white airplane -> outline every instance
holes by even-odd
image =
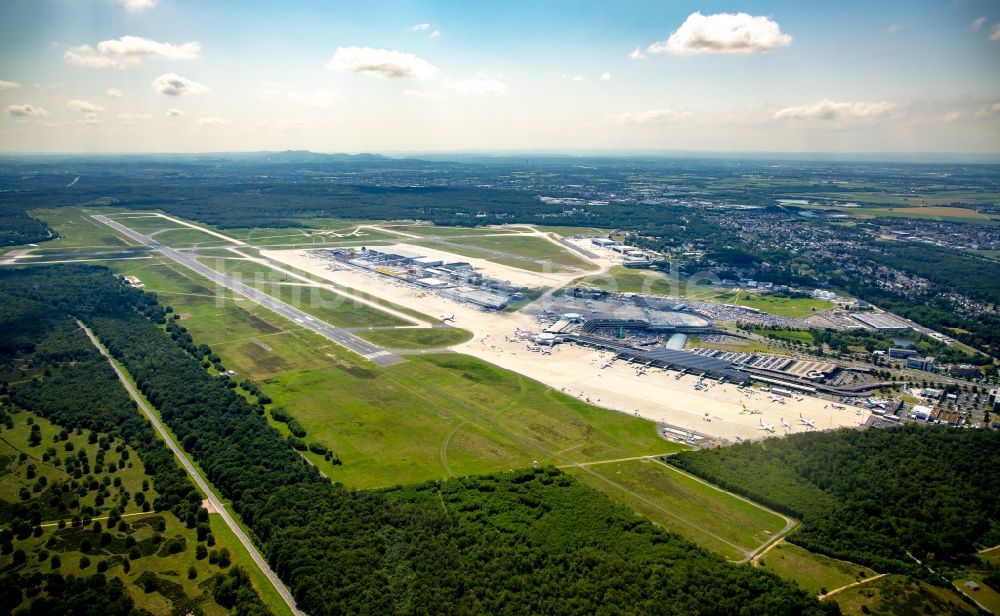
[[[455,316],[456,315],[453,314],[449,315],[443,315],[439,318],[444,322],[451,322],[455,320]]]
[[[770,433],[774,433],[775,429],[773,425],[768,423],[763,422],[759,417],[759,428],[766,431]]]
[[[781,425],[785,428],[793,428],[791,427],[793,426],[782,417],[780,419]]]
[[[808,419],[804,418],[800,413],[799,418],[799,419],[802,424],[807,426],[811,428],[815,428],[815,420]]]

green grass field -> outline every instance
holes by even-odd
[[[818,595],[873,576],[878,574],[867,567],[813,553],[790,543],[782,542],[771,550],[757,562],[759,566],[784,578],[795,582],[805,590]]]
[[[384,348],[415,349],[428,349],[449,347],[469,340],[472,336],[471,332],[457,328],[404,328],[406,329],[376,330],[356,332],[358,336]]]
[[[495,228],[477,227],[453,227],[429,225],[421,225],[386,223],[377,225],[383,228],[424,237],[430,237],[473,236],[485,234],[515,234],[524,232],[525,228],[507,228],[499,227]]]
[[[225,246],[231,244],[231,242],[200,230],[182,226],[176,229],[172,228],[149,234],[156,240],[162,243],[170,246],[183,248],[194,246]],[[132,221],[126,219],[119,221],[128,227]]]
[[[31,215],[44,221],[59,234],[58,238],[37,244],[43,251],[56,251],[68,248],[122,248],[139,245],[135,242],[117,234],[109,227],[98,222],[90,217],[91,211],[85,211],[81,208],[69,207],[46,209],[35,209],[30,211]]]
[[[527,378],[462,354],[410,356],[407,362],[387,369],[364,369],[347,357],[327,369],[284,374],[263,381],[263,389],[281,406],[287,409],[309,431],[309,437],[331,445],[345,463],[332,468],[317,457],[314,461],[334,479],[352,487],[374,487],[520,467],[536,462],[557,464],[673,452],[679,448],[657,436],[653,423],[591,406],[553,390]]]
[[[833,304],[829,301],[804,297],[786,297],[774,295],[737,293],[736,297],[731,299],[721,298],[720,301],[756,309],[773,315],[794,318],[805,317],[817,312],[831,308]]]
[[[571,467],[570,472],[589,485],[626,504],[658,524],[730,560],[742,560],[751,551],[767,541],[771,537],[765,532],[778,533],[786,524],[780,516],[751,503],[726,493],[654,460],[632,460],[628,461],[588,466],[586,470]]]
[[[548,240],[535,236],[521,236],[513,234],[506,236],[498,236],[485,235],[477,237],[455,237],[448,240],[449,244],[456,244],[497,251],[530,258],[550,261],[556,264],[588,270],[597,268],[567,249],[560,246]]]

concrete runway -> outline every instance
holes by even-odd
[[[93,218],[134,240],[143,244],[223,287],[229,289],[282,316],[381,366],[389,366],[406,361],[400,356],[382,349],[342,329],[334,327],[310,315],[263,292],[216,271],[201,263],[192,255],[180,252],[162,244],[153,239],[102,215],[94,215]]]

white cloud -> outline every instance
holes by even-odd
[[[15,82],[0,80],[0,91],[19,88],[20,84]]]
[[[634,51],[629,54],[629,58],[633,60],[641,60],[647,58],[641,51],[639,47],[636,47]]]
[[[126,63],[118,59],[112,58],[99,54],[96,49],[89,45],[81,45],[81,46],[69,48],[63,55],[64,60],[67,64],[86,68],[101,69],[125,69]]]
[[[563,74],[562,79],[572,82],[577,83],[583,82],[585,79],[585,77],[581,75],[569,75]]]
[[[434,76],[438,69],[426,61],[412,54],[388,50],[365,47],[339,47],[326,67],[332,70],[342,71],[377,77],[384,79],[428,79]]]
[[[618,121],[625,124],[636,124],[640,125],[659,124],[666,124],[686,121],[693,117],[692,113],[685,111],[679,111],[668,109],[654,109],[641,112],[627,112],[617,117]]]
[[[828,99],[824,99],[814,104],[787,107],[779,110],[773,114],[772,119],[781,120],[860,120],[884,116],[899,108],[896,103],[881,101],[836,102]]]
[[[441,34],[439,30],[433,30],[429,35],[430,38],[435,39],[441,36],[439,35]]]
[[[151,82],[152,87],[160,93],[165,95],[174,96],[178,96],[190,94],[201,94],[209,91],[209,88],[201,84],[172,73],[159,76]]]
[[[989,32],[989,40],[993,42],[1000,41],[1000,22],[999,22],[992,25]]]
[[[461,94],[469,96],[501,96],[505,94],[507,89],[506,84],[498,79],[484,73],[478,73],[471,78],[451,84],[452,89]]]
[[[970,29],[974,32],[978,32],[987,22],[987,17],[983,16],[973,20],[970,25]]]
[[[609,72],[605,72],[600,75],[600,79],[603,81],[608,81],[612,79],[612,74]]]
[[[953,111],[947,113],[942,116],[942,121],[946,123],[950,123],[958,120],[962,117],[962,113],[958,111]]]
[[[103,69],[108,68],[121,69],[139,65],[145,60],[159,59],[176,61],[197,59],[201,51],[201,45],[197,42],[189,42],[178,45],[164,43],[141,37],[127,35],[117,39],[112,39],[99,42],[96,48],[86,44],[69,48],[64,54],[64,61],[68,64],[89,68]]]
[[[415,25],[410,28],[411,31],[425,31],[431,28],[431,23],[421,23]]]
[[[903,27],[899,24],[893,23],[888,25],[886,29],[887,33],[891,34],[895,34],[903,30]]]
[[[768,17],[760,16],[752,16],[746,13],[723,13],[704,16],[699,12],[694,12],[685,21],[666,41],[653,43],[646,49],[650,53],[691,54],[710,53],[740,53],[744,54],[771,51],[791,44],[792,37],[782,32],[779,25]]]
[[[116,0],[129,11],[136,12],[142,11],[148,9],[154,8],[158,0]]]
[[[105,91],[107,96],[113,98],[120,98],[124,95],[121,89],[115,88],[109,88]]]
[[[175,108],[169,108],[165,113],[165,117],[182,117],[186,115],[185,111]]]
[[[74,99],[67,102],[66,108],[68,109],[87,114],[94,114],[105,111],[105,108],[101,106],[85,100]]]
[[[29,104],[15,104],[13,105],[9,105],[6,110],[9,115],[21,117],[41,117],[49,115],[45,109]]]
[[[209,116],[201,116],[196,119],[196,124],[199,126],[218,126],[231,124],[231,120],[229,118]]]

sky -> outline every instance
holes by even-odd
[[[1000,153],[1000,3],[995,0],[794,0],[741,2],[508,0],[502,3],[450,1],[378,2],[217,0],[2,0],[0,12],[0,152],[206,152],[305,149],[322,152],[543,151],[619,151]]]

